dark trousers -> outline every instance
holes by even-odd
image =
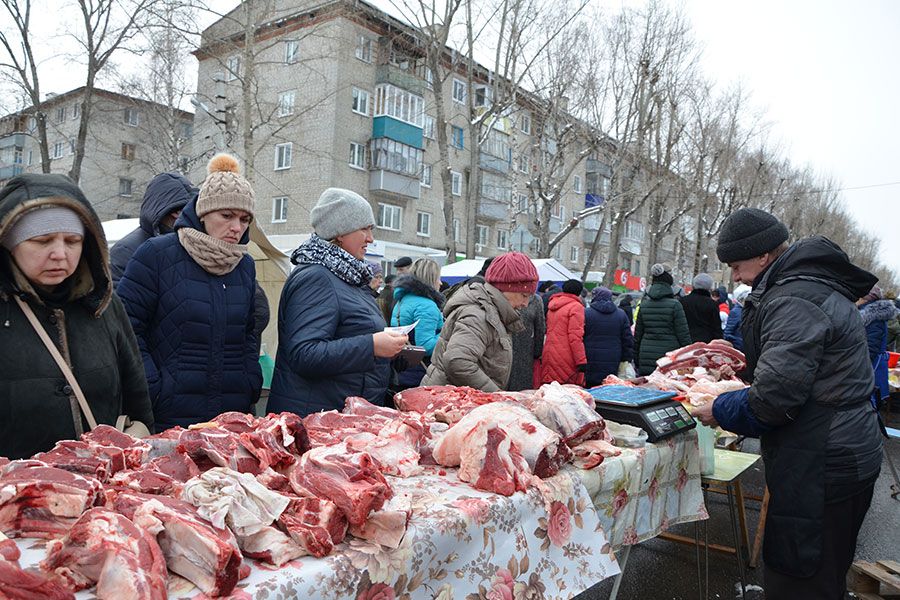
[[[812,577],[804,578],[792,577],[775,571],[765,566],[764,571],[766,599],[774,600],[844,600],[846,593],[846,575],[854,557],[858,533],[871,502],[875,483],[871,483],[856,494],[842,501],[826,504],[824,519],[822,560],[816,573]]]

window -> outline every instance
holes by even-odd
[[[436,135],[436,122],[434,117],[426,114],[423,119],[423,137],[430,139],[435,139]]]
[[[433,89],[434,79],[434,72],[428,67],[424,67],[424,79],[428,88],[429,89]]]
[[[371,39],[363,35],[358,35],[355,53],[356,58],[368,63],[372,62],[372,47],[373,43]]]
[[[493,88],[484,85],[474,86],[474,105],[478,107],[486,107],[493,101]]]
[[[520,156],[518,162],[518,168],[519,172],[526,174],[530,172],[530,163],[531,165],[530,155],[524,152]]]
[[[420,183],[424,187],[432,187],[432,165],[423,164],[422,169],[422,174]]]
[[[421,212],[417,212],[417,234],[423,236],[430,237],[431,217],[431,213]]]
[[[531,131],[531,120],[530,115],[523,113],[520,118],[520,123],[519,128],[522,133],[530,135]]]
[[[476,245],[484,247],[488,244],[489,236],[489,227],[484,225],[476,225]]]
[[[75,120],[79,118],[81,104],[79,103],[75,103],[72,108],[72,120]]]
[[[423,128],[424,106],[423,98],[408,91],[389,84],[383,84],[376,87],[375,116],[389,116],[420,128]]]
[[[570,248],[570,262],[575,263],[577,263],[579,259],[579,248],[576,246],[574,246]]]
[[[67,142],[59,141],[54,143],[50,158],[53,159],[61,158],[64,155],[66,143]]]
[[[517,198],[518,210],[525,213],[528,209],[529,202],[529,198],[527,194],[523,193],[518,193]]]
[[[29,131],[33,131],[36,129],[37,125],[37,121],[35,117],[31,116],[28,119],[27,126]]]
[[[498,249],[508,249],[508,240],[509,232],[506,230],[498,229],[497,232],[497,245],[496,243]]]
[[[635,260],[633,263],[632,275],[639,277],[640,277],[640,270],[641,264],[640,260]]]
[[[466,92],[466,84],[462,81],[458,79],[453,79],[452,88],[452,95],[453,101],[461,104],[465,104],[467,95]]]
[[[369,116],[369,109],[370,93],[367,91],[353,87],[352,92],[352,112],[366,116]]]
[[[285,64],[293,64],[299,60],[299,41],[295,40],[289,40],[284,42],[284,60]]]
[[[66,107],[60,107],[56,109],[56,115],[55,122],[60,123],[64,122],[66,117]]]
[[[580,176],[576,175],[575,174],[574,179],[573,188],[575,193],[582,193],[582,180]]]
[[[464,149],[464,130],[460,127],[452,125],[451,128],[451,145],[459,149]]]
[[[68,141],[69,149],[69,153],[70,155],[74,155],[76,150],[76,139],[71,137]]]
[[[562,219],[562,206],[560,202],[556,202],[551,208],[551,217],[556,217],[554,218]]]
[[[289,143],[276,144],[275,149],[275,170],[289,169],[292,164],[292,142],[287,142]]]
[[[451,194],[455,196],[461,196],[462,178],[461,173],[457,172],[451,171]]]
[[[280,93],[278,97],[278,107],[277,112],[279,117],[285,117],[293,114],[294,110],[296,94],[297,93],[293,90]]]
[[[461,238],[460,221],[458,218],[454,218],[452,222],[453,230],[453,235],[454,241],[458,243],[461,242]]]
[[[136,108],[126,108],[124,111],[124,121],[127,125],[135,127],[139,125],[139,114]]]
[[[288,197],[273,197],[272,219],[272,223],[281,223],[286,222],[287,218],[288,202]]]
[[[135,145],[133,144],[123,142],[121,145],[121,159],[131,161],[135,159]]]
[[[365,145],[354,142],[350,142],[350,152],[349,165],[354,168],[361,169],[365,169]]]
[[[401,207],[392,205],[379,203],[379,208],[377,224],[378,228],[399,231],[401,224],[401,217],[402,211]]]
[[[625,223],[625,227],[624,238],[637,241],[643,241],[644,233],[644,227],[642,223],[628,219]]]
[[[132,188],[133,180],[126,178],[119,178],[119,195],[124,197],[128,197],[132,196]]]
[[[422,174],[422,161],[424,154],[422,150],[409,146],[388,138],[376,138],[370,141],[370,159],[372,168],[385,170],[413,178],[420,178]]]
[[[239,78],[241,61],[240,56],[235,55],[228,58],[227,57],[226,64],[225,81],[233,81]]]
[[[504,207],[508,206],[512,198],[512,189],[509,180],[504,176],[499,175],[486,171],[482,171],[481,176],[481,197],[492,200],[496,202],[502,203]]]
[[[23,162],[23,149],[18,147],[14,148],[13,163],[21,165]]]

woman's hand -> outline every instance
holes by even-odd
[[[376,357],[387,358],[392,358],[398,354],[407,343],[408,339],[407,335],[385,331],[373,334],[374,353]]]

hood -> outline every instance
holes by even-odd
[[[413,295],[431,299],[436,303],[439,309],[443,307],[445,303],[445,298],[435,289],[416,277],[410,274],[405,274],[396,278],[393,283],[394,288],[393,295],[395,300],[398,301],[407,295]]]
[[[877,321],[889,321],[900,315],[900,312],[891,300],[877,300],[859,306],[864,325],[868,326],[870,324]]]
[[[160,235],[160,221],[173,211],[180,210],[192,199],[197,197],[198,191],[186,177],[176,173],[162,173],[153,178],[148,184],[143,199],[140,214],[140,228],[152,237]]]
[[[674,291],[672,286],[664,282],[657,282],[652,284],[647,292],[647,296],[654,300],[658,300],[664,298],[674,298]]]
[[[581,307],[585,307],[579,296],[573,294],[562,292],[557,292],[549,299],[548,310],[551,311],[556,311],[568,306],[575,304],[579,305]]]
[[[853,264],[847,255],[837,244],[822,236],[813,236],[794,243],[765,271],[754,281],[753,290],[747,300],[755,305],[769,288],[796,280],[805,280],[818,282],[830,286],[853,302],[866,295],[878,280],[876,276]]]
[[[112,290],[107,242],[99,219],[81,189],[69,177],[59,174],[26,174],[12,178],[0,191],[0,236],[25,212],[42,205],[51,204],[70,208],[78,214],[85,225],[85,236],[81,260],[73,276],[71,299],[82,301],[97,317],[103,312],[110,301]],[[29,282],[14,265],[11,255],[5,248],[0,247],[0,294],[21,293],[29,294],[40,302],[40,298]]]
[[[501,322],[511,334],[525,330],[518,313],[498,289],[487,283],[473,282],[467,284],[456,292],[445,304],[443,311],[445,318],[449,318],[453,312],[461,307],[473,304],[478,304],[487,312],[492,305],[499,315]]]
[[[605,314],[609,314],[613,313],[621,307],[617,307],[612,301],[608,300],[593,300],[589,307],[601,313]]]
[[[192,228],[202,232],[207,233],[196,212],[196,208],[197,196],[194,196],[184,207],[174,226],[175,231],[184,227]],[[241,238],[238,244],[248,244],[250,240],[250,228],[248,227]]]

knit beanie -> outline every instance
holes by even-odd
[[[255,197],[254,192],[248,181],[239,174],[239,163],[233,156],[226,154],[218,154],[211,159],[207,167],[208,175],[201,185],[196,206],[197,216],[201,218],[210,212],[228,209],[245,211],[254,215]]]
[[[576,295],[580,295],[583,289],[583,283],[579,280],[575,279],[571,279],[564,282],[563,287],[563,292]]]
[[[671,285],[675,284],[671,271],[671,267],[665,263],[655,263],[651,268],[652,283],[661,282]]]
[[[338,188],[328,188],[322,193],[310,214],[311,225],[316,235],[325,240],[332,240],[338,236],[374,225],[375,221],[373,211],[368,201],[358,194],[350,190]]]
[[[11,251],[20,243],[29,239],[43,235],[59,233],[69,233],[84,236],[85,230],[84,224],[76,212],[66,207],[53,205],[45,205],[26,212],[19,217],[8,229],[0,241],[4,247]]]
[[[774,249],[787,240],[789,236],[788,228],[772,214],[757,208],[741,208],[733,213],[724,221],[718,240],[716,251],[719,261],[727,264],[760,256]]]
[[[877,285],[875,285],[866,296],[862,297],[864,302],[870,302],[878,300],[882,300],[884,297],[882,289]]]
[[[597,286],[592,292],[593,300],[606,301],[610,301],[612,298],[612,291],[608,288],[601,286]]]
[[[497,257],[493,260],[487,270],[485,276],[486,281],[501,291],[534,294],[539,279],[537,271],[533,263],[525,254],[517,252],[510,252]]]
[[[696,289],[704,290],[708,291],[712,291],[714,283],[712,277],[705,273],[700,273],[694,277],[692,283],[692,287]]]

